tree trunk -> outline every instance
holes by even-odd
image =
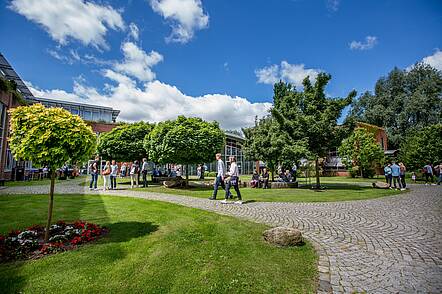
[[[316,180],[316,187],[314,188],[319,189],[320,189],[321,185],[320,187],[320,179],[319,172],[320,174],[319,165],[319,157],[316,157],[315,160],[315,164]]]
[[[185,184],[186,188],[188,187],[189,175],[189,166],[190,165],[186,164],[186,177]]]
[[[51,172],[51,180],[49,197],[48,212],[47,222],[44,241],[46,243],[48,243],[49,237],[49,231],[51,224],[52,215],[53,205],[54,190],[55,184],[55,178],[56,174],[54,169],[52,169]]]

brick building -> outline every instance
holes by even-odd
[[[17,86],[17,91],[24,99],[28,103],[40,103],[48,107],[60,107],[69,111],[73,114],[78,115],[84,119],[92,128],[97,135],[104,132],[108,132],[118,125],[115,121],[121,111],[109,107],[51,99],[34,96],[3,55],[0,52],[0,77],[5,80],[14,81]],[[34,167],[30,161],[15,160],[12,155],[8,145],[7,139],[9,131],[9,119],[7,111],[12,108],[21,104],[11,93],[0,91],[0,181],[7,180],[21,180],[39,169]]]

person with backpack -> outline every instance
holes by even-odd
[[[99,156],[96,156],[94,161],[90,164],[89,169],[90,175],[91,173],[90,190],[97,190],[97,186],[99,170]]]
[[[103,189],[104,191],[108,189],[109,189],[110,178],[111,170],[111,166],[109,161],[107,161],[104,167],[102,172],[103,180]]]
[[[132,188],[134,187],[134,183],[135,183],[137,188],[139,187],[139,164],[138,160],[135,160],[131,167],[130,171],[131,187]]]
[[[111,190],[116,189],[116,180],[118,172],[118,165],[117,165],[115,160],[112,160],[112,163],[110,167],[111,167],[110,180],[111,187],[110,188]]]

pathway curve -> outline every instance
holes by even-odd
[[[165,201],[247,219],[273,226],[279,225],[296,227],[303,231],[304,236],[314,244],[319,253],[319,281],[318,292],[349,293],[353,292],[382,293],[442,293],[442,186],[420,186],[414,185],[409,193],[371,200],[325,203],[275,203],[255,202],[242,205],[226,204],[198,198],[125,190],[110,191],[94,193],[141,198]],[[35,193],[47,193],[48,188],[41,186],[11,187],[0,190],[0,194]],[[82,186],[68,183],[56,186],[56,193],[91,193]]]

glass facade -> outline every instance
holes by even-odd
[[[117,116],[120,112],[109,107],[105,107],[85,104],[63,101],[41,98],[32,98],[30,102],[35,102],[40,103],[47,107],[60,107],[67,110],[73,114],[78,115],[85,120],[90,121],[103,122],[108,123],[115,122]]]

